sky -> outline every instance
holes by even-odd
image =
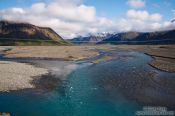
[[[175,0],[0,0],[0,19],[5,20],[31,23],[38,26],[46,27],[50,27],[56,31],[59,34],[66,39],[70,39],[77,36],[85,36],[89,34],[106,33],[106,32],[115,33],[131,31],[148,32],[175,29],[175,24],[170,21],[175,18]]]

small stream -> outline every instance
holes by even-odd
[[[112,50],[108,52],[101,50],[99,52],[99,56],[82,60],[76,62],[64,61],[35,60],[23,59],[14,59],[15,61],[30,62],[34,63],[37,65],[49,68],[52,74],[56,75],[56,77],[61,78],[61,84],[53,90],[45,92],[37,93],[26,90],[7,93],[0,93],[0,112],[9,112],[13,116],[135,116],[135,111],[142,110],[143,106],[163,106],[169,108],[167,109],[175,110],[175,90],[175,74],[160,71],[151,67],[147,64],[153,59],[143,53],[126,50],[118,50]],[[92,64],[91,61],[99,59],[105,56],[110,56],[114,57],[114,59],[107,61],[102,62],[98,64]],[[13,60],[11,59],[5,59],[8,60]]]

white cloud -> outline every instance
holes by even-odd
[[[161,21],[162,19],[162,15],[158,13],[154,13],[156,14],[151,14],[150,16],[150,20],[153,21]]]
[[[83,4],[81,0],[53,0],[47,3],[47,4],[43,2],[36,3],[32,5],[27,8],[9,8],[1,10],[0,11],[0,19],[4,19],[9,20],[27,22],[40,26],[44,26],[53,28],[56,32],[65,38],[70,38],[74,37],[78,35],[85,35],[90,33],[111,32],[135,31],[151,31],[175,28],[175,24],[163,21],[162,22],[162,17],[160,14],[156,13],[151,14],[147,11],[134,10],[130,10],[126,13],[126,17],[124,17],[121,19],[115,20],[115,21],[105,17],[101,17],[97,16],[96,12],[96,8],[93,6],[88,6]]]
[[[54,29],[55,30],[64,37],[68,38],[73,36],[71,35],[73,35],[89,33],[95,33],[99,31],[101,29],[97,29],[97,24],[101,25],[105,23],[105,21],[102,22],[103,18],[104,17],[97,17],[96,15],[96,11],[95,7],[83,5],[80,0],[71,0],[73,1],[67,0],[52,0],[52,1],[47,4],[46,4],[42,2],[33,4],[33,5],[27,8],[10,8],[2,10],[0,10],[0,15],[1,19],[13,20],[16,21],[28,22],[36,25],[43,26],[48,26]]]
[[[45,3],[35,3],[37,4],[34,4],[31,6],[31,10],[36,12],[33,13],[41,13],[45,11],[46,5]]]
[[[54,3],[52,3],[48,5],[47,9],[50,14],[55,17],[60,18],[67,20],[76,21],[91,22],[95,20],[96,11],[95,8],[90,6],[90,7],[83,5],[76,6],[72,5],[67,8],[66,6],[61,5],[57,3],[58,4]]]
[[[146,32],[159,31],[166,30],[175,29],[175,24],[174,24],[170,22],[165,21],[163,22],[146,22],[141,20],[129,19],[123,19],[123,21],[119,21],[119,25],[118,26],[123,29],[118,31],[120,32],[121,31],[131,31]]]
[[[160,21],[162,20],[162,16],[161,15],[157,13],[153,14],[150,14],[146,11],[131,10],[130,9],[127,13],[127,16],[132,19],[140,20],[145,21],[157,21],[155,22]]]
[[[132,8],[141,8],[145,7],[146,2],[144,1],[146,0],[128,0],[127,4],[128,3]]]

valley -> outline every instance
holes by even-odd
[[[175,0],[81,0],[0,0],[0,116],[175,116]]]
[[[41,115],[75,115],[87,115],[87,114],[104,116],[108,115],[112,116],[119,115],[125,111],[125,116],[130,116],[135,114],[135,112],[145,106],[163,106],[169,109],[175,109],[174,104],[175,104],[172,100],[175,96],[174,89],[175,85],[174,81],[175,73],[175,61],[174,30],[145,33],[136,32],[116,33],[103,33],[86,37],[80,37],[70,40],[64,39],[52,29],[47,27],[39,27],[28,23],[24,23],[8,21],[0,21],[0,74],[0,99],[1,110],[10,113],[12,115],[22,115],[29,116],[38,114]],[[26,107],[20,107],[20,113],[15,106],[19,105],[21,106],[26,103]],[[33,106],[37,106],[35,108],[36,112],[32,113]],[[12,105],[12,109],[9,109],[8,105]],[[45,109],[49,109],[46,111],[42,111]],[[37,98],[43,98],[40,100]]]

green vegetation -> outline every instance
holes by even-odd
[[[25,40],[19,39],[21,40],[17,39],[0,39],[0,46],[50,46],[65,45],[72,45],[70,43],[63,41],[53,41],[51,40],[47,41],[43,40],[45,41],[41,40]]]

